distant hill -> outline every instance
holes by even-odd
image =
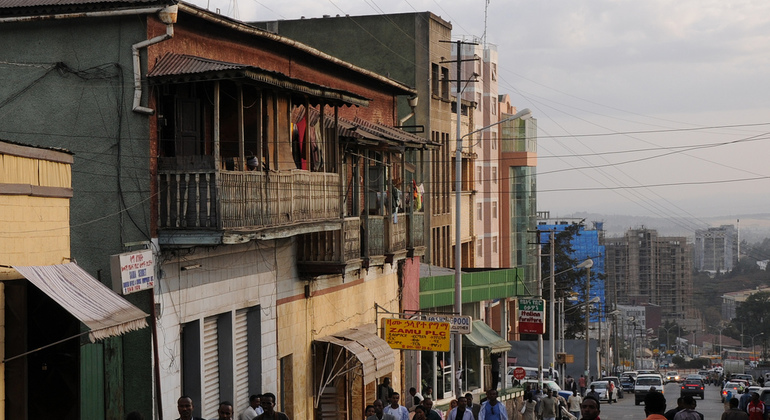
[[[587,226],[591,226],[591,222],[604,222],[604,229],[607,237],[616,237],[621,236],[629,229],[643,228],[655,229],[663,236],[684,236],[693,241],[695,229],[727,225],[738,227],[738,220],[740,220],[740,239],[749,243],[756,243],[770,237],[770,213],[698,218],[699,219],[641,217],[637,216],[615,215],[581,212],[576,212],[564,218],[586,219]]]

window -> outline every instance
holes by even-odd
[[[492,169],[492,182],[496,184],[498,181],[497,171],[497,167],[494,166],[490,169]]]
[[[481,203],[477,203],[477,218],[478,220],[482,220],[483,212],[483,204]]]
[[[477,242],[477,255],[479,256],[483,256],[483,241],[482,239],[478,239]]]
[[[497,80],[497,64],[495,63],[491,63],[491,76],[492,80]]]
[[[477,177],[476,175],[477,181],[478,183],[482,183],[482,168],[481,166],[477,166]]]
[[[492,150],[496,150],[497,148],[497,132],[493,131],[491,134],[491,148]]]
[[[498,240],[497,236],[493,236],[492,239],[492,251],[493,253],[497,253],[498,251]]]
[[[438,64],[432,63],[431,82],[431,91],[432,95],[436,96],[440,96],[440,81],[439,68]]]
[[[441,97],[445,100],[449,100],[450,96],[450,89],[451,83],[450,85],[449,69],[445,67],[441,67],[442,78],[441,82],[442,88]]]
[[[498,216],[498,203],[495,201],[494,200],[491,204],[492,212],[492,217],[496,219]]]
[[[497,99],[493,97],[492,96],[490,103],[491,101],[491,110],[490,110],[492,115],[497,115]]]

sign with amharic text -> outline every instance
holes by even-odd
[[[544,299],[534,298],[520,298],[518,301],[518,325],[520,334],[544,334],[545,328],[545,310],[544,312],[545,303]]]
[[[434,322],[414,320],[390,318],[382,319],[385,341],[394,349],[448,352],[450,349],[450,329],[451,327],[449,322]]]

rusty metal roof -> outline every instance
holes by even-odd
[[[181,83],[206,80],[248,79],[312,97],[321,98],[331,103],[336,102],[348,105],[368,106],[369,99],[354,93],[338,89],[320,85],[287,76],[281,73],[264,69],[254,66],[244,64],[224,62],[196,56],[166,53],[153,67],[148,74],[148,78],[155,83]]]
[[[0,0],[0,16],[11,15],[34,16],[55,13],[68,13],[110,9],[145,7],[152,5],[164,5],[175,4],[175,1],[167,0]]]

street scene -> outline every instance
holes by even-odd
[[[548,2],[415,0],[406,1],[144,0],[4,0],[0,2],[0,368],[0,420],[273,420],[584,420],[623,418],[662,420],[663,401],[672,420],[770,420],[770,273],[770,193],[768,115],[770,10],[761,2],[703,4],[695,0],[635,2],[553,0]]]

